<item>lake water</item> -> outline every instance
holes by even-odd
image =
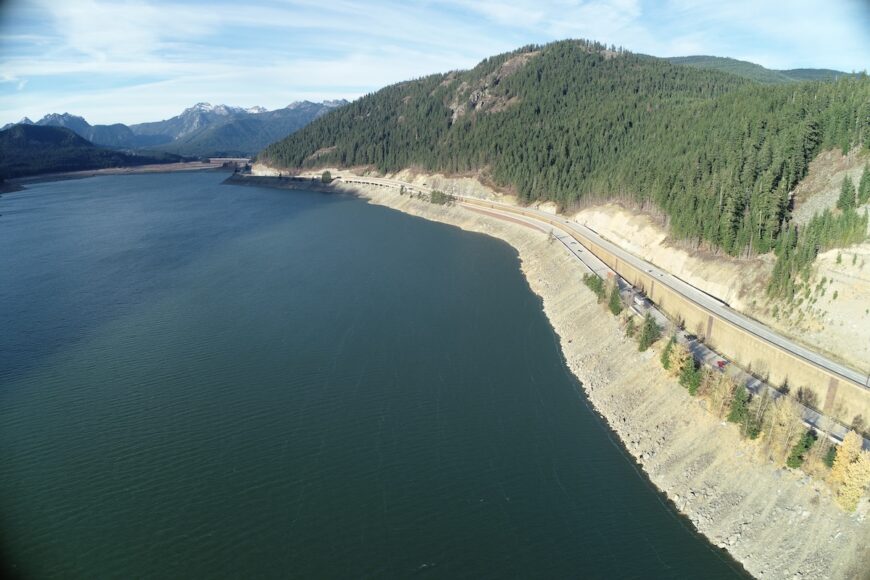
[[[520,272],[517,253],[503,242],[367,204],[353,197],[222,185],[225,173],[113,176],[40,184],[0,198],[0,536],[6,568],[23,577],[140,578],[292,577],[303,578],[722,578],[743,576],[738,565],[695,533],[648,482],[589,405],[562,359],[554,333]]]

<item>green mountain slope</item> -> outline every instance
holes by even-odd
[[[21,124],[0,132],[0,179],[50,173],[178,161],[178,156],[165,154],[143,155],[131,154],[98,147],[81,137],[71,130],[63,127],[30,125]]]
[[[779,240],[789,214],[789,192],[807,172],[808,164],[821,148],[839,147],[845,150],[870,138],[870,82],[865,75],[827,83],[763,85],[724,73],[671,64],[665,60],[625,53],[614,55],[603,46],[583,41],[565,41],[489,58],[470,71],[432,76],[387,87],[334,112],[264,150],[258,157],[266,163],[289,169],[329,166],[370,166],[384,172],[412,167],[452,173],[476,172],[504,189],[516,192],[522,201],[551,200],[565,207],[590,198],[621,198],[659,209],[668,219],[673,235],[735,254],[770,251]]]
[[[797,81],[828,81],[837,79],[845,76],[849,76],[849,73],[830,69],[790,69],[788,70],[778,71]]]
[[[766,84],[787,83],[806,81],[829,81],[850,75],[841,71],[829,69],[807,69],[773,70],[754,63],[730,58],[704,55],[695,55],[683,57],[672,57],[667,59],[670,63],[688,66],[700,69],[720,71],[736,75],[747,79]]]

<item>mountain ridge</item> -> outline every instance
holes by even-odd
[[[482,60],[474,69],[434,75],[388,86],[314,122],[258,154],[259,162],[290,171],[328,166],[369,168],[385,174],[416,166],[425,172],[478,175],[504,191],[515,193],[521,202],[553,201],[563,209],[591,200],[623,199],[660,212],[674,236],[696,246],[703,244],[736,255],[763,253],[779,248],[790,223],[790,193],[820,149],[870,146],[870,80],[864,75],[843,77],[835,81],[765,84],[721,71],[674,64],[665,59],[619,51],[591,41],[573,40],[530,46]]]
[[[69,128],[48,125],[28,124],[17,124],[7,129],[0,130],[0,179],[20,177],[39,174],[172,162],[182,159],[175,155],[157,152],[146,155],[123,152],[96,146]]]
[[[758,82],[767,84],[790,83],[808,81],[830,81],[852,75],[846,72],[830,69],[799,68],[783,70],[769,69],[755,63],[732,58],[707,55],[692,55],[680,57],[670,57],[666,59],[673,64],[688,66],[701,69],[712,70],[729,73]]]
[[[270,111],[261,106],[241,107],[201,102],[187,108],[178,115],[159,121],[126,125],[119,123],[108,125],[90,125],[83,117],[67,113],[49,113],[35,123],[26,117],[17,123],[6,124],[3,130],[22,124],[68,128],[95,145],[125,149],[146,149],[190,156],[215,156],[220,155],[247,156],[252,155],[273,141],[280,139],[329,111],[347,104],[345,100],[326,100],[320,103],[305,101],[294,102],[283,108]]]

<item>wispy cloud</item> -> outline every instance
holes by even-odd
[[[276,108],[296,99],[353,98],[391,83],[431,73],[472,66],[482,58],[523,45],[571,37],[589,38],[660,56],[706,53],[748,59],[776,68],[807,66],[863,70],[870,61],[870,17],[859,0],[730,0],[478,0],[410,1],[292,0],[264,3],[140,0],[10,0],[0,12],[0,122],[64,111],[82,114],[92,122],[134,122],[168,117],[199,100]]]

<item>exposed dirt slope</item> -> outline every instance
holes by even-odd
[[[575,220],[586,225],[630,252],[651,262],[740,310],[746,310],[757,298],[755,288],[762,285],[771,272],[773,261],[768,257],[745,260],[734,259],[724,254],[717,255],[701,252],[691,252],[669,242],[667,231],[651,217],[613,204],[584,209],[572,216]]]
[[[849,176],[857,188],[865,163],[870,162],[870,152],[856,148],[844,156],[841,151],[837,150],[822,152],[810,164],[808,174],[794,190],[794,203],[793,218],[800,224],[805,224],[817,213],[821,212],[825,209],[834,209],[844,177]]]
[[[786,314],[778,305],[768,304],[765,290],[774,262],[772,254],[751,259],[739,259],[702,252],[691,252],[669,242],[666,230],[650,217],[612,204],[584,209],[573,217],[635,254],[653,263],[727,303],[733,308],[761,321],[787,336],[863,372],[870,371],[870,256],[870,242],[842,250],[834,250],[820,255],[815,265],[816,273],[810,284],[817,289]],[[841,254],[840,264],[835,263]]]

